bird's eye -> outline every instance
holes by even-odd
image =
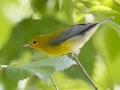
[[[33,44],[36,44],[36,41],[33,41]]]

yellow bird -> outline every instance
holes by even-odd
[[[74,54],[78,54],[78,52],[80,49],[89,39],[97,29],[99,25],[100,25],[105,22],[114,18],[112,15],[111,17],[110,17],[99,22],[84,24],[80,24],[74,25],[64,29],[58,30],[50,34],[45,35],[41,35],[34,37],[28,44],[22,45],[26,47],[31,47],[43,52],[53,55],[59,55],[71,53],[74,55]]]

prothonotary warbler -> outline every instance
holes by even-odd
[[[41,35],[34,37],[28,44],[22,45],[26,47],[31,47],[43,52],[53,55],[59,55],[71,53],[73,54],[77,54],[77,53],[81,47],[85,44],[97,29],[99,25],[100,25],[105,22],[114,18],[114,16],[112,16],[99,22],[91,23],[83,24],[79,24],[71,26],[67,28],[58,30],[50,34],[45,35]]]

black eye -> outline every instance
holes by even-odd
[[[33,44],[36,44],[36,41],[33,41]]]

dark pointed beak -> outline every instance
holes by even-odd
[[[23,45],[22,47],[30,47],[32,45],[28,43],[28,44]]]

